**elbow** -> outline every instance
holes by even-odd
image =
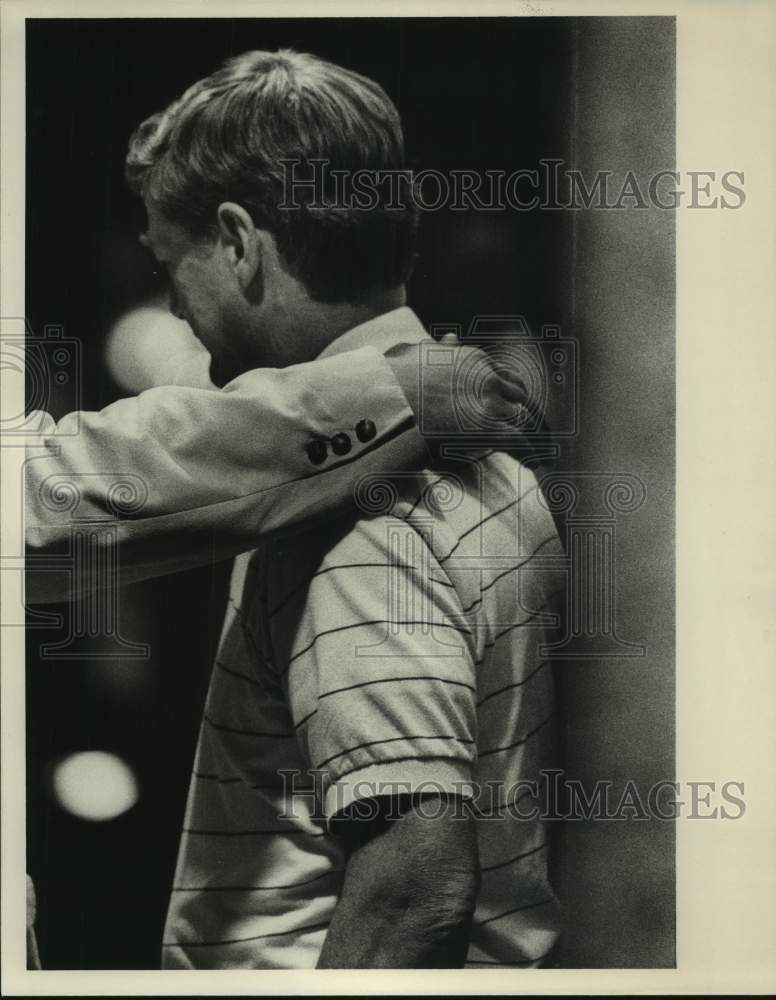
[[[433,869],[408,873],[411,877],[405,880],[405,891],[401,893],[402,899],[401,907],[407,913],[412,913],[418,929],[422,928],[423,933],[438,939],[456,939],[463,936],[467,939],[480,890],[481,878],[478,863],[454,866],[439,862]]]
[[[435,904],[441,918],[457,925],[470,926],[480,892],[481,880],[479,865],[472,865],[465,868],[446,872],[443,880],[438,882]]]
[[[476,831],[470,821],[463,828],[456,828],[456,838],[446,838],[443,850],[434,849],[424,854],[419,853],[415,855],[406,872],[412,885],[411,894],[430,924],[445,927],[470,927],[479,896],[482,882]]]
[[[468,951],[474,912],[476,907],[480,883],[479,870],[446,872],[444,878],[437,881],[436,892],[421,897],[414,913],[415,933],[426,957],[425,964],[430,967],[459,968],[464,966]]]

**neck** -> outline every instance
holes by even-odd
[[[357,300],[339,303],[322,303],[306,297],[293,303],[292,309],[285,302],[266,319],[267,338],[263,347],[270,347],[273,358],[270,363],[276,367],[284,367],[313,360],[332,342],[349,330],[378,316],[402,306],[406,303],[406,294],[404,286],[389,290],[380,290]]]

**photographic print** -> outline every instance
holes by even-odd
[[[493,16],[270,16],[259,6],[238,16],[67,14],[24,18],[23,123],[23,310],[3,308],[2,365],[25,399],[3,415],[3,460],[17,462],[21,547],[3,551],[10,589],[2,632],[23,639],[24,844],[13,863],[13,884],[26,887],[25,959],[31,992],[46,973],[112,972],[122,993],[136,971],[182,972],[250,971],[260,993],[263,974],[329,970],[462,970],[477,993],[482,971],[501,970],[500,990],[546,992],[545,975],[682,970],[677,935],[678,825],[731,841],[750,819],[747,773],[714,763],[683,769],[678,751],[677,556],[677,252],[678,218],[741,220],[753,198],[743,162],[677,156],[678,12]]]

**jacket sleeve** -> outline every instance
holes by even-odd
[[[363,474],[423,467],[428,456],[412,410],[382,353],[367,347],[346,354],[280,370],[264,369],[247,372],[221,390],[178,386],[158,387],[112,404],[100,412],[73,412],[48,429],[25,463],[25,538],[27,546],[26,600],[32,603],[61,600],[101,585],[100,573],[119,556],[122,583],[189,568],[255,548],[259,537],[290,530],[353,504],[354,487]],[[74,531],[89,527],[90,553],[72,573],[52,572],[74,558]],[[112,546],[112,558],[100,558],[100,546]]]

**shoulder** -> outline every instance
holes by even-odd
[[[554,529],[552,519],[543,502],[535,472],[505,453],[492,452],[470,461],[457,461],[441,468],[428,468],[416,473],[374,474],[356,485],[355,508],[349,515],[330,519],[295,535],[263,545],[252,560],[261,566],[269,588],[286,590],[302,580],[343,567],[353,568],[440,562],[452,551],[481,552],[483,531],[487,533],[488,546],[511,543],[518,518],[523,538],[545,536]]]

